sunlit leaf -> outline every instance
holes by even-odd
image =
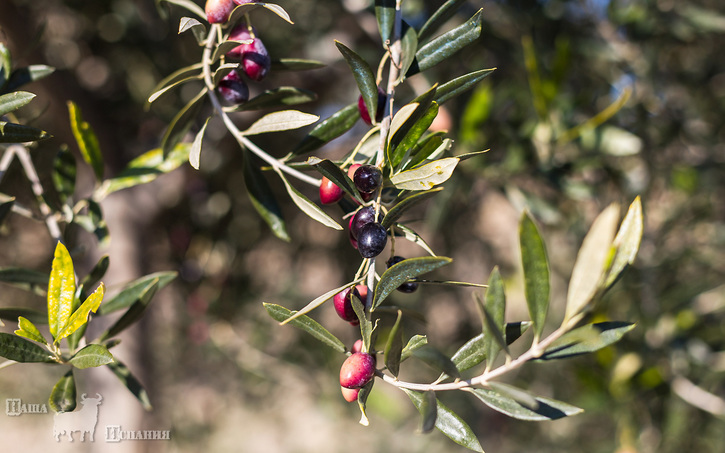
[[[83,369],[105,365],[111,363],[114,359],[112,355],[108,350],[106,346],[99,344],[89,344],[80,350],[69,360],[70,364],[79,369]]]
[[[487,368],[491,366],[499,351],[507,346],[503,337],[503,330],[505,327],[505,312],[506,302],[503,282],[498,267],[494,267],[489,278],[484,300],[481,300],[479,293],[474,293],[474,297],[482,317],[482,322],[484,349],[487,359]]]
[[[471,450],[478,452],[483,453],[483,450],[475,435],[469,426],[454,412],[437,400],[437,412],[436,416],[435,427],[455,442]],[[419,411],[424,403],[424,393],[405,389],[403,389],[415,406]]]
[[[242,132],[243,135],[252,135],[264,133],[282,131],[300,128],[315,122],[320,118],[316,115],[310,114],[294,110],[288,110],[284,111],[274,112],[264,116],[251,125],[248,129]]]
[[[523,267],[525,295],[530,316],[534,326],[535,339],[540,338],[544,327],[549,305],[550,284],[549,269],[545,245],[540,235],[537,227],[527,212],[524,212],[520,220],[519,229],[520,247]]]
[[[47,342],[41,333],[35,325],[31,321],[24,317],[20,316],[18,318],[18,329],[13,332],[17,335],[43,344],[47,344]]]
[[[404,238],[410,242],[415,244],[419,246],[432,256],[436,256],[436,255],[427,243],[414,231],[410,228],[402,224],[396,223],[394,228],[397,236],[399,231]]]
[[[363,343],[362,352],[368,352],[372,351],[375,343],[373,340],[373,332],[377,324],[374,325],[368,317],[363,302],[353,293],[351,296],[351,304],[359,322],[361,336]]]
[[[48,284],[47,302],[49,327],[51,335],[55,339],[60,331],[65,327],[71,315],[73,301],[76,288],[73,263],[67,248],[59,241],[55,249],[50,278]]]
[[[188,131],[196,117],[202,105],[208,89],[205,87],[181,109],[171,121],[162,139],[161,147],[164,157],[168,156],[175,147],[184,137]]]
[[[0,116],[5,115],[26,105],[35,97],[35,94],[23,91],[18,91],[0,95]]]
[[[189,159],[190,164],[194,169],[198,170],[200,163],[200,155],[202,147],[203,138],[210,119],[208,117],[204,124],[195,137],[190,150]]]
[[[437,37],[421,47],[416,54],[416,58],[406,75],[408,78],[412,75],[426,70],[442,62],[479,38],[481,34],[482,27],[481,23],[482,17],[482,13],[480,9],[474,16],[465,23],[442,35]]]
[[[64,203],[73,196],[75,190],[76,176],[76,160],[72,152],[65,146],[61,146],[58,151],[53,162],[53,169],[52,178],[54,186],[62,203]]]
[[[336,337],[315,321],[307,316],[303,315],[289,322],[289,324],[302,330],[310,334],[317,339],[340,353],[346,352],[345,345]],[[282,322],[291,317],[296,313],[285,308],[275,304],[263,303],[264,307],[270,316],[277,321]]]
[[[401,352],[401,362],[409,358],[413,353],[417,349],[427,345],[427,337],[424,335],[415,335],[410,338],[408,342]]]
[[[5,88],[8,91],[13,91],[24,85],[41,79],[51,74],[55,71],[55,68],[45,65],[40,64],[36,65],[31,65],[14,70],[11,75],[7,85]]]
[[[626,215],[613,242],[616,252],[611,266],[603,287],[609,287],[614,284],[627,266],[633,263],[638,252],[642,237],[643,229],[642,207],[640,197],[637,197],[630,206]]]
[[[403,160],[407,152],[412,149],[423,135],[429,128],[435,119],[439,110],[438,103],[432,102],[425,113],[413,124],[409,127],[405,136],[396,144],[395,148],[390,150],[391,159],[391,163],[394,168],[397,168]]]
[[[619,215],[619,206],[613,203],[597,217],[583,242],[576,259],[568,289],[566,310],[564,323],[573,319],[590,307],[590,303],[600,286],[609,259]]]
[[[69,317],[68,321],[55,337],[55,343],[58,343],[62,339],[70,335],[77,330],[83,325],[87,323],[90,312],[95,313],[100,305],[104,296],[105,288],[104,284],[102,282],[94,293],[89,296],[73,314]]]
[[[319,148],[335,138],[343,134],[353,127],[361,116],[356,102],[343,108],[328,118],[322,121],[314,127],[306,137],[304,137],[291,153],[293,156],[307,153]]]
[[[402,311],[398,310],[398,315],[395,323],[389,334],[384,351],[384,355],[385,365],[392,375],[396,377],[398,376],[402,350],[402,333],[401,329]]]
[[[403,81],[408,70],[414,62],[418,48],[418,37],[416,32],[407,22],[403,21],[402,23],[401,40],[401,48],[402,58],[400,63],[400,75],[397,82],[399,83]]]
[[[410,279],[429,272],[452,262],[452,258],[442,257],[417,257],[404,260],[392,266],[385,271],[381,277],[375,288],[373,302],[372,310],[379,306],[387,297],[391,293],[403,283]]]
[[[342,230],[343,228],[334,220],[290,184],[280,170],[275,167],[274,170],[278,173],[284,184],[293,202],[308,216],[324,225],[337,230]]]
[[[456,96],[472,88],[496,69],[495,68],[476,71],[459,77],[439,86],[436,91],[436,95],[435,100],[438,104],[442,104]]]
[[[458,11],[465,0],[448,0],[436,10],[421,28],[418,33],[418,39],[422,41],[426,40],[430,36]]]
[[[597,351],[606,347],[620,340],[624,335],[635,327],[635,324],[624,322],[601,322],[583,326],[568,332],[552,344],[541,357],[541,360],[562,359],[576,356]]]
[[[395,0],[375,0],[375,13],[379,31],[381,37],[381,41],[384,45],[390,39],[393,32],[395,17]]]
[[[53,355],[46,349],[38,345],[13,334],[4,333],[0,333],[0,356],[13,361],[24,363],[38,362],[55,363]]]
[[[203,44],[206,38],[207,31],[205,26],[200,22],[194,18],[186,17],[182,17],[180,20],[178,34],[181,34],[187,31],[191,30],[198,44]]]
[[[558,401],[542,397],[536,397],[538,407],[534,410],[524,406],[513,399],[502,395],[492,390],[480,388],[470,388],[465,390],[473,394],[491,408],[506,415],[520,420],[537,421],[554,420],[581,413],[583,410],[577,407]]]
[[[366,409],[366,403],[369,396],[374,385],[375,380],[373,379],[360,389],[358,395],[358,405],[361,412],[361,418],[359,423],[364,426],[369,426],[369,420],[367,416]]]
[[[49,399],[49,405],[54,412],[59,413],[73,411],[76,407],[76,386],[72,369],[71,369],[56,383],[51,392]]]
[[[146,390],[130,371],[126,365],[116,359],[112,362],[106,365],[121,381],[126,387],[140,402],[145,410],[149,411],[153,409],[148,394]]]
[[[82,156],[86,162],[91,166],[94,171],[97,181],[103,180],[104,166],[103,158],[98,140],[94,131],[88,122],[84,121],[80,110],[74,102],[68,101],[68,108],[70,119],[71,129]]]
[[[330,290],[314,299],[306,305],[300,311],[296,311],[294,315],[284,320],[281,324],[285,324],[311,311],[321,305],[328,300],[332,299],[334,296],[343,290],[355,284],[352,282],[344,285],[340,287]]]
[[[392,176],[391,181],[397,189],[412,190],[428,190],[448,180],[457,166],[459,159],[455,157],[450,157],[434,161],[413,169],[404,171]]]

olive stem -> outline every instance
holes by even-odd
[[[212,80],[210,64],[214,45],[216,41],[216,30],[221,27],[217,24],[213,24],[207,39],[203,55],[203,72],[205,83],[208,89],[207,92],[211,101],[213,108],[222,119],[227,129],[234,137],[240,145],[248,149],[273,167],[315,187],[321,186],[321,180],[310,176],[288,166],[279,160],[271,156],[243,135],[231,119],[223,109],[215,92],[215,87]]]

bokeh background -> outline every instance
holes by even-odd
[[[444,191],[409,220],[438,253],[456,260],[440,276],[483,283],[495,264],[500,266],[508,287],[508,320],[526,319],[516,229],[521,209],[528,207],[539,222],[548,247],[553,279],[552,328],[562,317],[567,283],[580,241],[597,213],[613,201],[625,206],[641,194],[645,213],[645,234],[637,262],[606,298],[595,317],[636,322],[637,327],[614,347],[570,361],[532,364],[506,377],[508,382],[586,409],[582,415],[554,422],[534,423],[511,420],[466,395],[447,394],[440,397],[470,423],[486,452],[720,452],[725,434],[725,119],[725,60],[717,49],[725,48],[725,5],[719,0],[471,0],[445,27],[461,23],[483,6],[483,37],[445,64],[412,78],[398,96],[406,100],[434,84],[480,68],[498,68],[477,89],[447,104],[443,125],[455,139],[454,154],[491,148],[486,155],[463,163]],[[97,369],[78,373],[79,393],[104,395],[95,442],[54,442],[51,415],[0,416],[0,441],[6,451],[172,451],[309,452],[380,451],[420,452],[466,451],[438,433],[416,435],[417,413],[403,393],[379,383],[369,401],[370,428],[358,425],[358,410],[341,399],[337,377],[343,357],[290,327],[279,327],[265,313],[260,302],[274,302],[294,309],[350,279],[360,261],[345,232],[333,233],[298,212],[290,202],[283,207],[292,240],[288,244],[272,236],[251,207],[244,188],[240,152],[219,121],[210,122],[199,172],[185,166],[147,185],[114,194],[102,205],[112,236],[110,248],[99,250],[94,238],[79,232],[72,237],[78,274],[86,273],[103,253],[111,256],[111,269],[104,280],[112,288],[151,272],[176,269],[180,277],[159,295],[144,320],[126,333],[115,353],[130,366],[149,391],[155,409],[147,414],[111,374]],[[73,144],[65,102],[75,100],[98,135],[110,177],[136,156],[158,146],[166,124],[195,91],[185,88],[146,109],[145,102],[157,82],[178,68],[198,61],[201,51],[190,35],[177,35],[179,8],[161,18],[152,0],[3,0],[0,4],[0,37],[20,64],[49,64],[58,72],[27,88],[39,95],[26,113],[55,137],[32,151],[43,181],[50,187],[50,163],[61,143]],[[279,1],[295,21],[294,27],[263,11],[254,11],[253,21],[272,56],[320,59],[327,68],[297,73],[274,73],[252,91],[289,84],[317,92],[320,100],[299,108],[325,117],[359,96],[352,76],[333,45],[336,38],[376,63],[382,54],[370,0]],[[425,312],[427,323],[406,324],[406,334],[426,333],[431,343],[450,354],[481,329],[468,291],[429,287],[410,295],[394,295],[396,303]],[[48,269],[54,246],[43,225],[15,216],[4,225],[0,239],[0,265]],[[52,367],[16,365],[0,372],[0,397],[43,403],[62,372]],[[111,423],[130,429],[171,430],[171,441],[104,443],[102,428]],[[595,116],[630,89],[632,97],[615,117],[569,141],[563,133]],[[306,130],[261,136],[254,141],[275,156],[284,156]],[[355,341],[355,332],[325,304],[312,315],[347,343]],[[405,20],[418,27],[443,1],[405,0]],[[365,129],[362,125],[314,154],[334,159],[353,147]],[[44,307],[44,299],[3,285],[0,305]],[[0,191],[30,198],[30,190],[15,164],[1,184]],[[91,192],[90,169],[79,175],[79,193]],[[252,124],[256,113],[237,116],[239,126]],[[413,366],[411,373],[426,379],[432,372]],[[423,253],[417,248],[401,250],[410,257]]]

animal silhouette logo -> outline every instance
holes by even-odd
[[[73,442],[73,432],[79,431],[81,435],[80,440],[85,443],[85,433],[90,434],[90,441],[93,442],[95,430],[98,419],[98,408],[102,400],[102,396],[97,393],[97,398],[87,398],[85,393],[81,395],[80,402],[82,406],[81,409],[72,412],[58,413],[54,416],[54,437],[57,442],[60,442],[60,436],[64,434],[67,435],[69,441]]]

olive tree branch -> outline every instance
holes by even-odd
[[[314,186],[319,187],[322,181],[310,176],[288,166],[279,160],[271,156],[243,135],[231,119],[223,109],[215,92],[215,88],[212,78],[210,65],[212,53],[216,41],[217,29],[221,29],[218,24],[214,24],[211,28],[205,44],[203,56],[203,73],[208,95],[215,111],[222,119],[227,129],[234,137],[240,145],[248,149],[273,167],[278,169],[302,181]]]

